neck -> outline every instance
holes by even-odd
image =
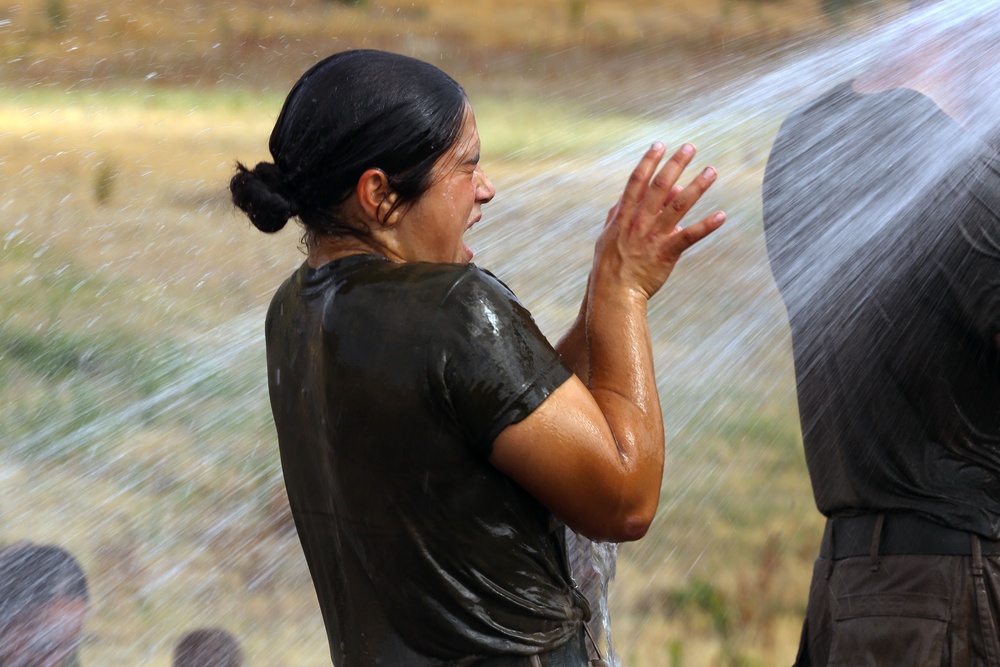
[[[866,94],[902,88],[914,90],[923,94],[932,100],[949,115],[961,122],[966,115],[966,104],[959,81],[960,71],[956,69],[951,45],[944,43],[941,35],[936,33],[926,35],[916,32],[912,32],[893,42],[883,53],[874,66],[854,80],[853,85],[855,92]]]
[[[351,255],[365,254],[377,256],[396,262],[404,261],[374,237],[359,237],[342,235],[322,236],[310,239],[307,245],[308,253],[307,262],[311,268],[318,268],[332,261]]]

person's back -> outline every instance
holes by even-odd
[[[941,55],[957,41],[929,39],[925,30],[910,29],[898,44],[912,50],[897,58],[888,57],[863,77],[840,85],[790,116],[783,124],[769,158],[764,181],[764,223],[769,259],[790,320],[803,440],[817,507],[828,519],[816,566],[796,665],[953,665],[1000,664],[999,596],[990,583],[1000,575],[1000,293],[1000,154],[981,139],[985,109],[962,103],[985,100],[972,89],[962,99],[953,95],[956,81],[968,82],[982,74]],[[977,21],[955,24],[966,31],[992,23]],[[940,34],[955,38],[955,25]]]
[[[274,295],[266,326],[273,409],[290,503],[299,529],[324,613],[329,615],[330,642],[338,664],[431,664],[493,652],[526,653],[566,641],[587,613],[586,604],[573,586],[565,559],[561,525],[545,507],[487,462],[497,424],[526,409],[539,389],[569,374],[557,356],[545,353],[546,344],[528,314],[498,280],[471,264],[396,264],[364,254],[341,259],[314,271],[303,265]],[[299,384],[282,383],[281,377],[302,377]],[[336,413],[321,417],[328,405],[338,405]]]
[[[912,510],[987,536],[1000,536],[1000,383],[997,352],[991,333],[997,321],[996,260],[989,247],[1000,207],[1000,156],[975,140],[926,96],[907,88],[861,95],[847,82],[791,116],[782,127],[768,163],[764,188],[765,231],[772,268],[791,322],[804,442],[818,508],[827,516],[876,510]]]

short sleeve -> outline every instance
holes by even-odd
[[[953,252],[953,270],[949,271],[953,290],[958,299],[963,316],[974,332],[991,342],[1000,331],[1000,157],[979,158],[969,180],[969,196],[966,204],[955,222],[959,233]]]
[[[494,439],[506,426],[524,419],[570,376],[571,372],[537,327],[530,314],[507,287],[489,273],[470,264],[445,296],[435,315],[428,343],[428,378],[432,395],[460,431],[464,439],[476,455],[486,458],[490,456]]]

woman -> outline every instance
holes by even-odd
[[[78,664],[76,655],[89,605],[88,589],[85,574],[76,559],[60,547],[21,542],[0,549],[0,664],[4,667],[65,667]]]
[[[721,225],[721,212],[683,230],[675,225],[716,177],[710,167],[684,189],[673,185],[695,151],[687,144],[653,177],[665,147],[655,143],[636,168],[597,245],[587,296],[576,324],[554,350],[507,287],[471,263],[472,251],[461,240],[495,192],[479,163],[480,143],[472,110],[461,87],[436,67],[410,58],[377,51],[351,51],[331,56],[307,71],[289,93],[268,144],[275,162],[239,168],[231,183],[234,201],[261,231],[276,232],[294,215],[304,224],[308,259],[275,294],[266,321],[269,388],[290,504],[319,598],[336,666],[369,665],[584,665],[587,660],[582,626],[590,611],[569,576],[561,522],[596,540],[634,540],[644,535],[657,506],[663,462],[663,431],[646,318],[646,301],[659,289],[683,250]]]

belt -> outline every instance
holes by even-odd
[[[865,515],[854,517],[833,517],[827,520],[820,556],[834,560],[851,557],[881,555],[939,555],[972,556],[972,540],[978,537],[982,555],[1000,555],[1000,543],[978,536],[968,531],[947,527],[914,514],[900,513],[899,514]]]

